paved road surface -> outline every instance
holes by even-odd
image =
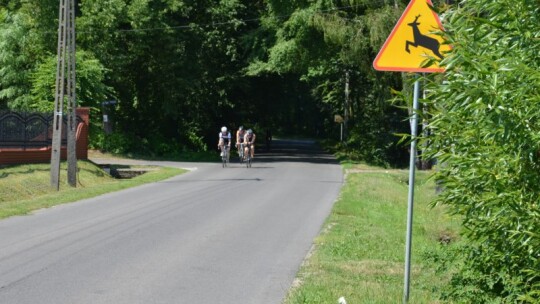
[[[29,216],[15,217],[0,221],[0,304],[91,304],[218,303],[280,304],[287,292],[302,261],[330,211],[342,184],[342,170],[331,157],[320,152],[309,142],[275,141],[272,154],[260,153],[250,170],[236,163],[223,170],[220,163],[183,163],[161,162],[155,164],[194,168],[191,172],[168,180],[39,211]]]

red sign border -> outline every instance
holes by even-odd
[[[381,67],[378,65],[378,61],[389,43],[391,42],[398,28],[400,27],[409,11],[413,5],[417,1],[425,1],[423,0],[411,0],[404,12],[393,29],[373,62],[373,66],[375,70],[382,71],[387,71],[410,72],[419,72],[430,73],[439,72],[443,72],[446,70],[443,68],[429,68],[413,67],[409,68],[403,67]],[[441,30],[445,30],[444,29],[441,22],[439,17],[436,13],[432,11],[432,15],[433,14]],[[431,0],[424,0],[431,6],[433,6]]]

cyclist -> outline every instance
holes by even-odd
[[[239,126],[239,128],[236,133],[236,148],[237,146],[239,156],[243,157],[243,153],[240,152],[243,151],[243,146],[245,133],[246,133],[243,127],[244,126]]]
[[[254,157],[254,150],[255,146],[254,145],[256,137],[255,133],[250,129],[246,132],[244,139],[245,149],[245,156],[248,152],[248,147],[251,147],[251,159],[255,158]]]
[[[221,129],[221,133],[220,131],[219,136],[218,146],[222,152],[221,152],[220,156],[223,156],[224,147],[226,146],[226,147],[230,152],[231,138],[231,134],[224,125]]]

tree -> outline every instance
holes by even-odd
[[[38,51],[35,46],[31,32],[30,17],[22,13],[2,10],[2,22],[0,26],[0,100],[4,108],[11,108],[28,109],[31,102],[30,92],[31,88],[29,78],[32,70],[35,68]]]
[[[316,120],[322,123],[323,129],[333,131],[326,134],[339,134],[335,130],[337,126],[333,121],[334,114],[344,115],[347,122],[346,133],[351,134],[347,139],[348,147],[362,158],[376,163],[384,165],[405,163],[404,156],[397,144],[397,138],[391,133],[402,133],[405,123],[401,117],[407,115],[387,102],[391,98],[389,86],[399,90],[401,86],[400,75],[385,75],[373,71],[371,61],[389,33],[399,14],[395,1],[387,4],[368,1],[296,1],[290,2],[268,1],[268,14],[262,17],[262,28],[268,33],[274,33],[274,39],[265,39],[267,51],[252,59],[247,71],[247,75],[263,75],[273,73],[280,75],[296,75],[298,80],[308,85],[311,91],[309,98],[302,99],[315,103],[319,110]],[[349,98],[345,97],[344,89],[348,80],[350,91]]]
[[[159,145],[166,149],[206,149],[201,143],[202,138],[214,135],[211,126],[219,120],[226,121],[230,118],[222,116],[235,106],[228,95],[235,90],[241,63],[238,49],[241,29],[245,24],[241,20],[246,11],[242,2],[234,0],[185,2],[176,0],[160,1],[138,1],[130,2],[118,0],[114,1],[84,1],[81,5],[82,16],[79,20],[82,29],[81,44],[86,49],[96,50],[95,55],[110,72],[107,76],[116,93],[119,131],[133,137],[133,144],[147,143],[142,149],[151,149]],[[174,145],[170,148],[165,147],[171,140],[184,146]]]
[[[3,10],[0,28],[0,62],[2,67],[0,71],[0,99],[6,107],[22,110],[52,111],[56,71],[56,57],[58,18],[58,0],[32,0],[21,2],[10,2],[9,9]],[[105,70],[102,65],[89,54],[83,50],[79,50],[77,57],[79,67],[77,93],[79,104],[94,107],[99,104],[99,99],[107,93],[110,89],[103,83]]]
[[[81,50],[76,53],[77,59],[77,71],[76,78],[77,102],[79,106],[98,108],[101,106],[101,101],[104,101],[111,93],[111,88],[107,86],[103,83],[106,71],[99,61],[92,57],[90,53]],[[28,107],[39,112],[50,112],[54,110],[55,88],[57,61],[57,56],[51,56],[38,66],[31,76],[31,85],[32,89],[31,94],[32,102]]]

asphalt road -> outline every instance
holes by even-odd
[[[341,168],[332,158],[318,150],[312,143],[303,141],[275,141],[272,153],[259,153],[250,169],[235,162],[225,169],[218,163],[186,163],[158,162],[154,164],[193,168],[191,172],[161,182],[150,184],[36,212],[29,216],[15,217],[0,221],[0,304],[87,304],[218,303],[280,304],[289,289],[296,273],[328,215],[339,192],[343,180]],[[111,162],[102,159],[95,162]]]

